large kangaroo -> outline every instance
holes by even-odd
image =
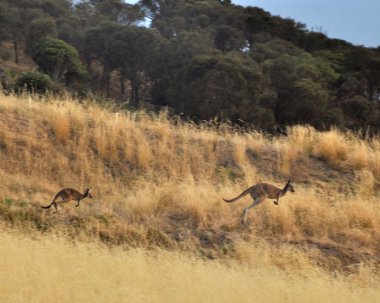
[[[86,197],[91,198],[93,197],[90,193],[88,187],[85,191],[84,194],[82,194],[76,190],[71,188],[65,188],[67,189],[63,189],[56,194],[51,203],[47,206],[41,206],[41,208],[47,209],[51,207],[52,205],[55,207],[55,211],[57,214],[58,210],[58,204],[67,203],[72,200],[77,201],[77,203],[76,207],[78,207],[80,203],[80,201],[86,198]]]
[[[279,198],[285,195],[289,189],[292,192],[294,192],[294,189],[292,185],[290,179],[286,184],[282,190],[270,184],[264,183],[259,183],[247,189],[235,198],[229,200],[223,199],[226,202],[230,203],[235,201],[239,199],[248,194],[250,194],[254,201],[251,205],[245,208],[242,215],[241,223],[245,223],[247,218],[247,214],[250,209],[264,202],[268,198],[277,200],[273,201],[275,205],[278,205]]]

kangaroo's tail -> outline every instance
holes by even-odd
[[[230,203],[234,202],[238,200],[244,196],[250,193],[250,192],[252,188],[253,187],[251,187],[247,189],[241,193],[241,194],[234,198],[229,200],[228,199],[224,199],[223,197],[223,199],[225,202]]]
[[[52,201],[49,205],[45,206],[39,206],[44,209],[49,209],[54,203],[58,197],[60,193],[57,193],[54,197]]]
[[[51,205],[45,206],[40,206],[41,208],[46,209],[50,208],[51,207],[53,203],[49,204]]]

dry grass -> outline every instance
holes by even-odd
[[[23,236],[15,236],[1,231],[0,240],[4,244],[0,249],[1,256],[0,263],[0,298],[1,302],[161,302],[332,302],[379,302],[380,294],[377,281],[371,272],[371,268],[361,268],[360,273],[349,278],[341,276],[332,277],[307,263],[302,271],[294,270],[280,270],[264,260],[271,257],[266,247],[255,247],[255,256],[264,259],[258,264],[248,264],[243,266],[235,262],[223,263],[216,261],[203,261],[185,254],[160,250],[153,252],[147,252],[141,249],[125,251],[118,249],[105,249],[93,244],[70,244],[66,241],[58,238],[48,238],[32,240]],[[291,255],[296,259],[296,252],[284,251],[285,255]]]
[[[235,293],[252,293],[252,285],[264,285],[262,292],[258,286],[253,294],[260,301],[267,297],[276,301],[286,293],[291,303],[301,292],[307,302],[313,292],[321,297],[348,298],[342,294],[347,291],[354,302],[362,293],[350,288],[354,281],[378,278],[380,254],[380,209],[379,198],[380,164],[380,138],[364,140],[352,134],[338,131],[318,132],[311,127],[297,126],[288,129],[288,135],[271,138],[259,132],[242,133],[228,125],[198,125],[171,120],[165,112],[155,115],[144,112],[127,112],[114,107],[104,107],[88,101],[80,103],[74,100],[39,100],[29,97],[0,97],[0,219],[15,230],[61,235],[89,243],[100,241],[112,246],[116,244],[124,249],[138,248],[146,250],[165,249],[172,253],[160,251],[157,256],[139,250],[128,253],[100,250],[99,255],[116,263],[127,258],[140,258],[142,264],[162,257],[163,264],[170,267],[168,279],[176,282],[181,269],[174,267],[189,262],[200,272],[209,271],[218,278],[223,272],[239,281],[246,279],[253,282],[234,284]],[[234,197],[247,187],[258,182],[269,182],[281,187],[289,177],[293,180],[297,193],[284,196],[277,207],[270,200],[250,213],[247,227],[238,224],[242,208],[249,203],[249,197],[233,204],[225,204],[221,198]],[[47,204],[61,187],[73,187],[80,190],[88,186],[92,188],[93,200],[84,200],[78,209],[71,203],[62,207],[59,215],[40,209],[38,205]],[[201,283],[210,287],[193,289],[190,282],[197,277],[190,272],[186,284],[181,285],[197,294],[210,293],[209,301],[213,301],[215,282],[222,289],[220,298],[232,298],[233,293],[224,285],[231,280],[200,278]],[[72,249],[58,240],[43,242],[30,245],[62,248],[72,253]],[[151,291],[152,302],[160,301],[166,285]],[[85,293],[94,293],[93,285],[104,283],[104,277],[84,285]],[[136,289],[129,291],[135,302],[145,297],[133,297],[141,291],[136,284]],[[96,252],[83,247],[82,253],[95,258]],[[116,270],[114,281],[121,281],[126,277]],[[180,259],[173,266],[167,265],[169,258]],[[127,288],[115,293],[115,302],[125,292]],[[218,259],[218,262],[203,263],[198,259]],[[332,273],[341,273],[346,278],[333,279]],[[308,298],[301,288],[313,290]],[[251,300],[244,296],[238,300],[224,300],[242,302]],[[271,291],[272,284],[282,290],[278,293]],[[106,276],[111,274],[103,267],[99,271]],[[197,257],[189,260],[179,252]],[[371,286],[370,297],[379,290]],[[297,273],[295,280],[288,278],[291,273]],[[314,277],[318,283],[303,277]],[[248,265],[250,269],[243,269],[242,264]],[[275,279],[269,275],[275,271]]]

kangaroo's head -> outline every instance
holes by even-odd
[[[286,185],[287,189],[288,190],[293,193],[294,192],[295,192],[293,185],[292,185],[290,180],[289,179]]]
[[[88,187],[85,191],[84,196],[92,199],[92,196],[90,192],[89,193],[90,189]]]

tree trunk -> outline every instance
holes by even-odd
[[[125,94],[125,76],[122,74],[121,74],[119,79],[120,83],[120,92],[121,96],[124,96]]]
[[[101,82],[101,92],[103,93],[105,86],[106,98],[108,98],[110,97],[110,73],[111,73],[108,69],[104,68],[103,71]]]
[[[109,72],[106,76],[105,80],[106,88],[106,97],[109,98],[110,98],[110,76]]]
[[[14,50],[15,62],[17,64],[19,64],[19,58],[18,49],[18,45],[17,41],[13,41]]]
[[[139,83],[138,85],[137,81],[132,81],[131,83],[132,95],[131,93],[132,105],[135,106],[137,108],[138,108],[140,104],[139,99]]]
[[[89,73],[92,74],[92,61],[90,57],[86,56],[85,60],[86,64],[86,67]]]

